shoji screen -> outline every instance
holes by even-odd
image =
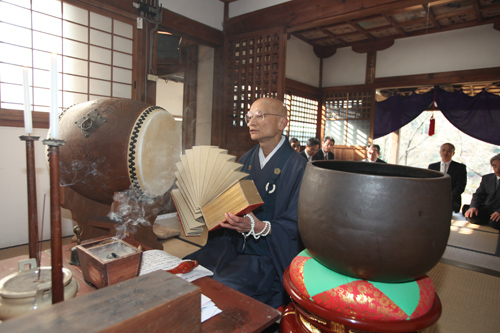
[[[23,99],[22,74],[23,68],[29,69],[30,97],[34,111],[48,111],[50,107],[50,88],[51,80],[50,71],[51,57],[56,54],[58,67],[59,107],[63,109],[77,103],[104,97],[115,97],[132,98],[132,80],[134,24],[130,22],[126,22],[57,0],[0,0],[0,108],[5,109],[23,110]]]

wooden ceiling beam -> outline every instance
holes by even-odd
[[[433,28],[426,30],[417,31],[411,32],[406,32],[404,37],[413,37],[425,35],[436,32],[442,32],[451,31],[457,29],[462,29],[477,26],[477,22],[473,21],[470,22],[466,22],[447,27],[443,27],[439,29]],[[494,24],[494,27],[496,30],[500,30],[500,21],[496,21],[492,19],[488,20],[483,20],[480,25],[490,24],[490,23]],[[331,38],[327,37],[320,37],[322,38],[311,39],[310,41],[316,44],[322,42],[327,41]],[[356,33],[348,33],[350,34],[336,35],[335,36],[337,39],[345,37],[349,37],[358,34]],[[423,23],[427,20],[421,19],[418,23]],[[366,42],[365,40],[360,42],[351,43],[353,44]],[[384,39],[376,39],[382,41]],[[404,24],[399,25],[404,27]],[[388,39],[395,39],[393,37]],[[416,23],[416,21],[413,22]]]
[[[422,5],[427,14],[428,19],[432,22],[435,28],[440,29],[441,27],[441,26],[434,15],[432,11],[432,10],[428,4],[424,4]]]
[[[342,38],[337,35],[336,35],[327,29],[325,28],[320,28],[322,29],[317,29],[331,37],[324,38],[329,40],[332,38],[340,44],[344,46],[348,45],[347,44]]]
[[[364,17],[382,13],[395,11],[410,6],[421,5],[430,1],[428,0],[381,0],[359,1],[331,0],[327,1],[321,0],[294,0],[228,19],[225,26],[227,35],[233,35],[281,26],[287,27],[287,32],[293,32],[311,29],[318,26],[326,26],[350,20],[355,20]]]
[[[478,24],[478,22],[474,21],[466,22],[443,27],[440,29],[430,28],[430,29],[412,32],[407,32],[407,37],[412,37],[425,35],[438,32],[443,32],[456,30],[479,26],[482,25],[491,24],[495,23],[495,19],[490,19],[488,20],[484,20]]]
[[[310,40],[314,42],[319,42],[329,40],[332,38],[334,38],[339,41],[343,41],[341,42],[345,45],[347,45],[343,38],[350,38],[358,35],[361,33],[364,35],[368,35],[371,37],[366,37],[370,40],[375,40],[375,39],[371,33],[375,33],[379,31],[389,29],[394,27],[391,25],[387,25],[383,26],[369,29],[365,29],[364,32],[359,31],[346,33],[344,34],[334,34],[330,31],[326,29],[324,32],[322,28],[321,31],[329,35],[329,37],[323,37],[312,39]],[[395,27],[400,30],[401,30],[401,34],[406,36],[407,34],[399,28]]]
[[[388,22],[392,25],[392,27],[398,31],[400,35],[405,36],[407,35],[405,31],[399,27],[398,23],[390,16],[385,14],[383,14],[383,15]]]
[[[474,11],[476,14],[476,20],[479,22],[481,22],[483,18],[482,19],[481,7],[479,1],[480,0],[473,0],[473,5]]]
[[[500,67],[469,70],[446,72],[426,74],[420,74],[404,76],[404,80],[400,77],[392,77],[376,78],[374,81],[374,87],[376,88],[395,87],[408,85],[409,86],[424,86],[435,85],[450,84],[468,82],[497,82],[500,77]]]
[[[464,8],[463,9],[451,12],[444,14],[436,15],[435,18],[437,20],[446,19],[463,15],[470,13],[470,9]]]
[[[349,20],[345,21],[349,24],[356,30],[370,40],[374,40],[375,38],[364,29],[355,22]]]

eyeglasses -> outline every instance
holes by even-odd
[[[263,121],[266,115],[270,115],[283,117],[283,116],[279,114],[267,113],[262,113],[259,111],[257,111],[253,113],[249,112],[245,115],[245,122],[248,124],[251,120],[251,119],[255,118],[258,122]]]

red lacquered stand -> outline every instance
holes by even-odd
[[[384,321],[362,320],[346,316],[342,314],[323,307],[300,294],[292,282],[289,275],[289,268],[284,272],[284,286],[292,300],[283,313],[280,323],[280,332],[306,332],[317,331],[333,333],[346,332],[416,332],[421,331],[435,323],[439,318],[441,314],[442,308],[440,300],[436,293],[434,302],[430,311],[424,315],[416,319],[395,321]]]

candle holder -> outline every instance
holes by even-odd
[[[51,255],[52,277],[52,303],[54,304],[64,300],[63,270],[62,261],[62,242],[61,219],[60,197],[59,154],[59,147],[65,144],[65,140],[49,139],[43,140],[43,144],[48,146],[48,150],[50,173],[50,190],[51,224]]]
[[[28,210],[28,225],[29,247],[29,257],[36,259],[38,266],[40,266],[38,246],[38,224],[37,209],[36,186],[35,154],[34,153],[34,141],[39,141],[39,136],[23,136],[18,137],[22,140],[26,142],[26,157],[27,179]]]

